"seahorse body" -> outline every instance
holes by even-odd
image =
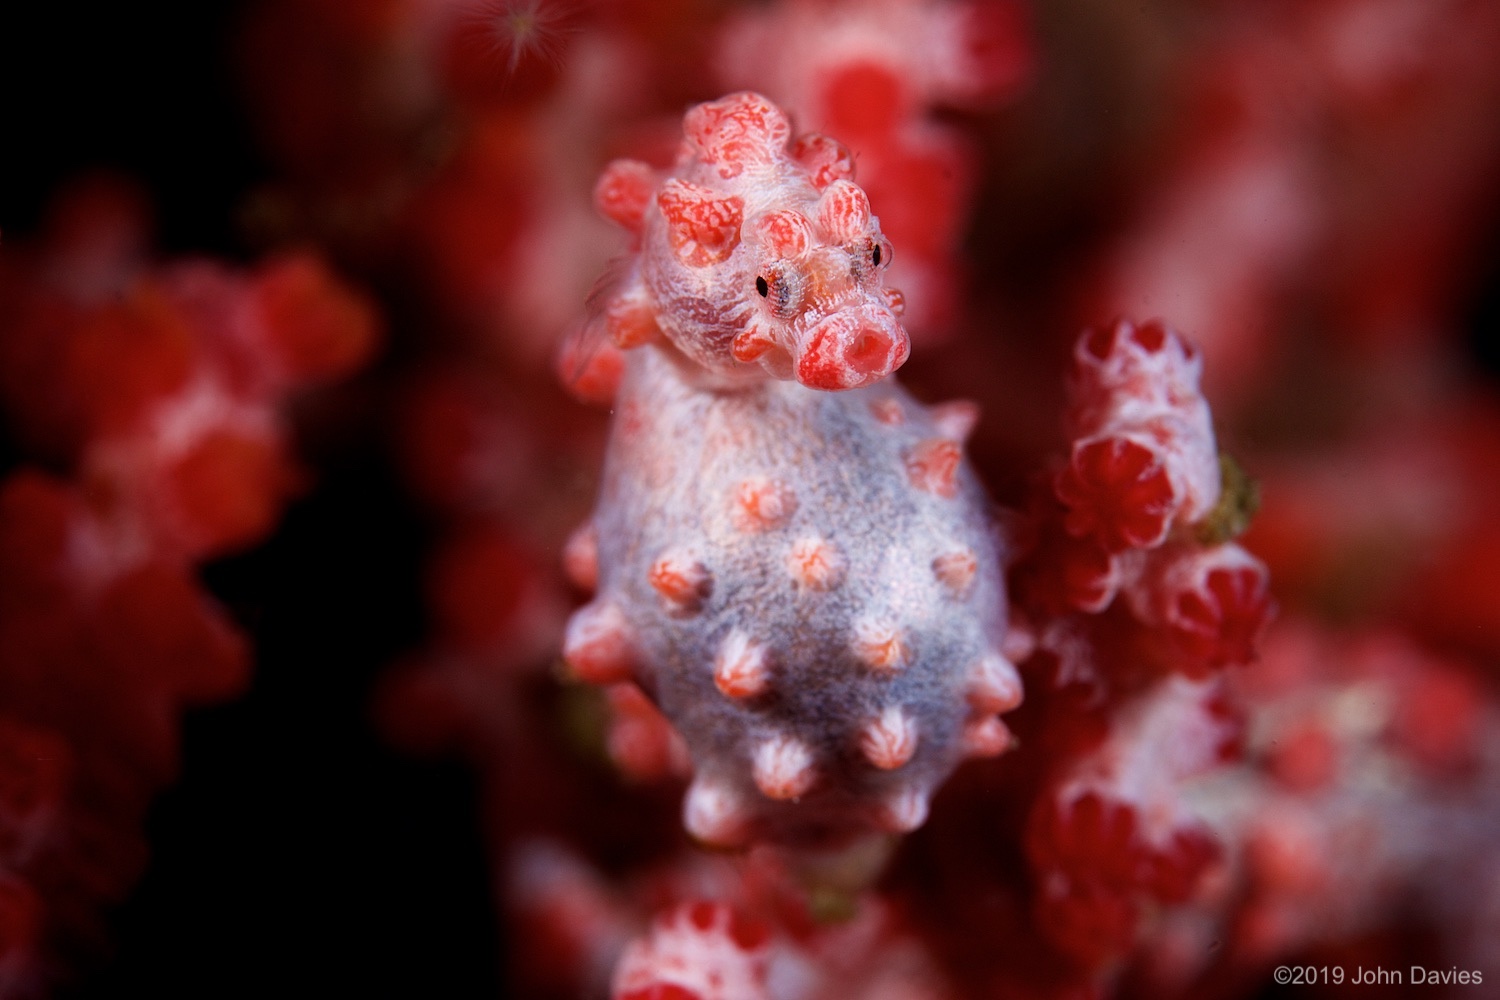
[[[603,315],[648,309],[653,331],[625,363],[598,508],[582,545],[599,593],[569,624],[565,655],[579,677],[603,683],[637,681],[681,732],[692,754],[696,774],[684,804],[685,825],[704,842],[736,844],[759,839],[821,844],[868,829],[910,830],[925,820],[928,796],[964,755],[999,753],[1010,737],[995,715],[1019,704],[1022,686],[999,650],[1006,609],[998,547],[982,489],[962,459],[961,443],[977,414],[966,403],[924,408],[884,376],[905,358],[905,338],[879,276],[880,256],[890,257],[861,193],[847,177],[823,175],[788,151],[819,147],[826,166],[831,142],[812,136],[792,144],[781,113],[756,95],[740,94],[689,111],[684,156],[649,198],[637,194],[642,252]],[[715,219],[733,219],[725,201],[739,200],[739,234],[686,241],[673,234],[682,175],[714,181]],[[767,250],[768,215],[795,232],[806,222],[795,255]],[[602,190],[630,169],[616,165],[606,175]],[[780,284],[794,287],[782,301],[767,293]]]

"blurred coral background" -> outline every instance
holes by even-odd
[[[1483,986],[1406,986],[1412,995],[1500,996],[1500,144],[1500,8],[1488,0],[880,0],[240,0],[217,3],[6,5],[0,25],[0,996],[611,996],[684,1000],[701,995],[654,966],[687,935],[703,968],[782,970],[735,997],[1346,996],[1336,985],[1276,986],[1275,964],[1484,970]],[[670,160],[685,107],[749,87],[846,144],[891,244],[913,350],[899,378],[924,403],[971,398],[982,410],[967,451],[1012,537],[1012,649],[1028,690],[1008,755],[963,766],[874,887],[788,899],[784,872],[759,855],[739,864],[696,852],[678,827],[685,763],[670,727],[633,686],[585,690],[559,664],[563,621],[583,597],[567,542],[594,502],[613,357],[571,342],[592,285],[625,240],[593,211],[593,184],[613,157]],[[1187,535],[1109,527],[1131,498],[1079,455],[1099,423],[1088,360],[1136,347],[1197,361],[1155,318],[1197,345],[1229,500],[1194,509],[1193,484],[1170,483]],[[1177,564],[1119,582],[1163,542]],[[1162,603],[1180,585],[1199,603]]]

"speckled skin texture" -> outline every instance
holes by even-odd
[[[597,586],[597,595],[569,624],[565,655],[578,677],[600,683],[638,682],[686,740],[695,775],[684,803],[684,824],[697,839],[726,846],[765,840],[822,846],[871,830],[905,832],[924,822],[929,795],[965,755],[991,755],[1007,749],[1010,734],[994,716],[1020,703],[1020,679],[1000,653],[1006,607],[998,539],[983,491],[961,455],[961,444],[978,414],[966,403],[924,408],[892,381],[858,375],[852,388],[835,377],[816,392],[797,364],[775,379],[776,366],[735,359],[732,343],[704,325],[705,310],[689,315],[652,293],[653,318],[660,333],[626,353],[598,507],[568,556],[575,578]],[[822,248],[849,276],[811,320],[812,329],[884,324],[904,360],[905,341],[877,275],[847,263],[858,255],[842,245]],[[760,215],[779,210],[766,191],[786,190],[793,201],[817,195],[807,166],[783,157],[757,193]],[[652,229],[665,224],[654,209],[643,212],[645,240],[633,273],[680,269],[684,258]],[[698,262],[700,291],[718,282],[748,284],[754,310],[757,247],[745,261]],[[715,107],[741,108],[764,99],[737,95],[688,112],[688,129]],[[813,274],[779,278],[829,287],[805,253],[783,266],[810,266]],[[847,178],[828,187],[858,203]],[[684,153],[696,177],[715,168]],[[789,357],[798,357],[794,341],[778,340]],[[789,139],[775,128],[770,134],[781,150]],[[862,230],[858,252],[873,244]]]
[[[853,156],[829,137],[811,134],[793,138],[785,113],[758,95],[742,93],[690,108],[684,119],[684,139],[674,166],[663,174],[636,160],[610,163],[594,192],[600,211],[632,233],[638,248],[596,289],[594,324],[624,350],[663,339],[695,364],[703,377],[725,387],[771,375],[820,389],[841,390],[872,384],[898,368],[908,358],[909,338],[897,318],[905,305],[899,293],[882,285],[893,252],[863,190],[853,182]]]
[[[962,752],[966,671],[1001,639],[1003,591],[983,494],[966,467],[959,471],[952,498],[912,488],[904,456],[937,431],[930,416],[898,387],[888,383],[842,395],[817,394],[790,383],[767,381],[734,393],[693,390],[670,359],[655,351],[632,356],[622,388],[597,521],[601,592],[619,603],[633,627],[639,679],[681,731],[694,755],[698,781],[716,785],[759,814],[759,824],[788,836],[862,820],[880,826],[883,803],[907,790],[929,791],[949,773]],[[789,734],[810,748],[817,775],[800,801],[773,801],[759,791],[751,775],[757,746]],[[770,678],[764,693],[744,698],[727,697],[715,683],[715,664],[736,629],[765,647]],[[887,771],[873,766],[860,750],[860,732],[889,705],[909,711],[918,735],[916,752],[902,767]],[[705,596],[688,608],[663,596],[650,584],[652,565],[669,552],[700,562],[712,577]],[[796,509],[778,523],[746,529],[741,486],[752,478],[788,486]],[[908,649],[900,668],[875,670],[856,652],[860,624],[890,621]],[[825,590],[798,579],[793,547],[812,539],[825,541],[836,564]],[[934,574],[933,561],[956,550],[978,553],[975,577],[957,594]],[[871,412],[876,402],[904,415],[901,424],[883,424]]]

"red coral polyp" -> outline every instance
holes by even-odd
[[[1211,570],[1198,588],[1178,594],[1170,623],[1174,640],[1194,661],[1208,668],[1248,662],[1253,658],[1256,642],[1273,610],[1265,571],[1256,565]]]
[[[1076,878],[1086,878],[1120,888],[1132,887],[1138,881],[1137,872],[1149,852],[1139,833],[1136,811],[1129,805],[1106,799],[1096,792],[1088,791],[1071,800],[1043,803],[1035,814],[1029,831],[1028,846],[1033,861],[1040,869],[1062,871]]]
[[[524,552],[503,532],[492,529],[464,530],[448,543],[434,561],[428,587],[435,614],[445,631],[465,647],[484,648],[499,640],[511,626],[526,597],[526,587],[534,572]]]
[[[1109,605],[1118,591],[1120,574],[1116,560],[1092,539],[1062,538],[1053,553],[1060,559],[1057,578],[1061,585],[1056,606],[1062,608],[1097,613]]]
[[[1064,523],[1068,532],[1076,537],[1094,536],[1110,552],[1157,546],[1163,541],[1182,500],[1158,451],[1138,441],[1127,437],[1109,437],[1076,443],[1070,463],[1056,479],[1056,494],[1068,508]]]
[[[275,441],[226,430],[211,432],[167,472],[167,487],[174,512],[193,551],[211,555],[236,550],[258,542],[271,532],[294,479]]]
[[[1058,947],[1089,964],[1098,964],[1132,947],[1140,918],[1140,904],[1147,899],[1176,904],[1190,898],[1208,867],[1221,856],[1218,843],[1205,831],[1193,828],[1172,830],[1161,844],[1147,838],[1136,807],[1089,790],[1071,800],[1040,801],[1028,829],[1027,849],[1043,883],[1037,900],[1039,924]]]
[[[702,994],[674,983],[654,983],[619,995],[615,1000],[705,1000]]]
[[[1217,843],[1206,831],[1190,828],[1173,830],[1163,843],[1155,844],[1144,833],[1136,806],[1105,797],[1099,792],[1087,791],[1070,801],[1056,801],[1039,809],[1029,831],[1028,848],[1038,868],[1066,873],[1072,880],[1097,882],[1121,891],[1142,892],[1162,901],[1180,901],[1190,894],[1201,874],[1220,853]]]
[[[821,119],[830,129],[853,138],[884,137],[909,116],[913,97],[909,86],[904,84],[893,68],[870,59],[835,67],[822,83]]]
[[[310,253],[299,253],[282,258],[262,268],[255,278],[253,298],[262,336],[289,378],[298,381],[331,378],[347,374],[371,354],[380,332],[377,314],[372,303],[340,281],[319,257]]]
[[[1207,831],[1196,829],[1183,829],[1175,832],[1169,844],[1162,850],[1152,853],[1144,866],[1142,885],[1154,898],[1166,903],[1180,903],[1190,898],[1197,888],[1202,875],[1224,854],[1219,844]]]
[[[95,663],[147,687],[169,687],[180,692],[185,700],[198,702],[229,696],[243,685],[250,669],[248,644],[225,614],[199,591],[191,577],[175,567],[157,563],[144,566],[114,581],[102,595],[86,627]]]
[[[694,998],[698,1000],[770,1000],[767,982],[770,951],[770,929],[722,903],[695,901],[681,906],[657,921],[648,937],[632,942],[615,971],[612,1000],[641,1000],[645,998]]]
[[[1128,949],[1135,939],[1140,920],[1140,905],[1127,894],[1098,884],[1072,882],[1064,878],[1050,881],[1036,897],[1036,918],[1040,928],[1055,946],[1085,966],[1099,966]]]
[[[179,311],[155,285],[143,285],[118,304],[99,311],[83,323],[67,340],[66,384],[56,387],[79,410],[86,438],[131,431],[152,404],[183,386],[191,375],[194,351],[192,334]]]

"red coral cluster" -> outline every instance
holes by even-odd
[[[310,253],[285,256],[245,272],[203,260],[152,266],[133,253],[140,244],[129,194],[104,180],[71,194],[36,247],[7,245],[0,261],[0,393],[22,445],[35,459],[0,482],[0,807],[8,920],[0,963],[0,993],[19,996],[59,977],[58,955],[98,945],[101,906],[121,900],[146,859],[140,828],[148,802],[178,771],[178,718],[184,707],[227,699],[245,689],[251,660],[247,636],[197,581],[196,569],[204,561],[263,541],[304,477],[291,457],[283,408],[288,395],[349,372],[371,353],[378,327],[373,307]]]
[[[1075,350],[1067,425],[1073,440],[1070,457],[1033,499],[1032,544],[1016,568],[1019,604],[1033,617],[1043,620],[1069,612],[1104,613],[1119,596],[1141,635],[1111,637],[1137,655],[1142,644],[1159,646],[1165,668],[1200,677],[1230,664],[1247,662],[1272,607],[1265,566],[1226,536],[1243,527],[1254,499],[1235,477],[1234,461],[1217,454],[1209,409],[1198,388],[1201,360],[1196,347],[1158,321],[1138,326],[1124,320],[1084,335]]]

